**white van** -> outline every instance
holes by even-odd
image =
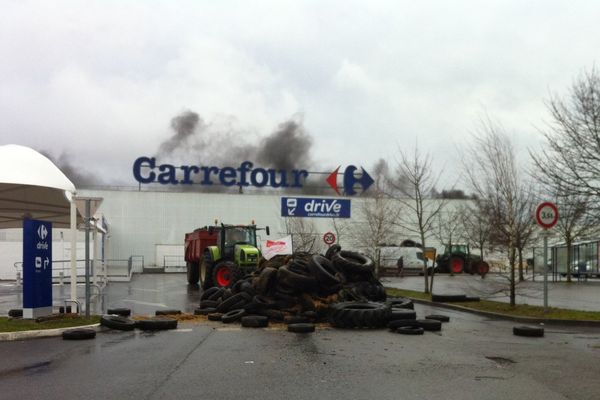
[[[397,267],[399,258],[402,258],[403,268],[402,274],[423,274],[423,269],[425,257],[424,256],[423,249],[419,247],[386,246],[380,248],[380,262],[383,267],[388,268],[392,268]],[[432,263],[430,260],[426,260],[429,276],[432,272]]]

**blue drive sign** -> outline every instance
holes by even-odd
[[[52,313],[52,225],[50,222],[27,219],[23,221],[23,318],[35,318]]]
[[[333,218],[351,218],[351,201],[347,199],[308,198],[302,197],[281,197],[281,215],[285,217],[310,217]]]

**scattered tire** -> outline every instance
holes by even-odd
[[[423,335],[425,331],[423,327],[417,326],[401,326],[403,327],[399,327],[394,331],[399,334],[410,335]]]
[[[110,308],[108,309],[107,310],[107,314],[116,315],[124,317],[129,317],[131,314],[131,310],[128,308]],[[70,309],[70,307],[67,307],[67,309]],[[67,310],[67,313],[71,311]]]
[[[425,316],[425,319],[432,320],[436,320],[442,322],[449,322],[450,320],[449,316],[444,315],[432,314],[433,315],[429,315]]]
[[[294,323],[288,325],[287,329],[289,332],[300,333],[310,333],[315,331],[315,325],[311,323]]]
[[[238,310],[233,310],[228,312],[228,313],[222,315],[221,320],[222,322],[227,323],[231,323],[236,321],[240,319],[246,314],[246,310],[242,309],[236,309]]]
[[[208,319],[208,320],[213,321],[221,321],[224,314],[219,312],[214,312],[216,313],[211,313],[207,315]]]
[[[388,304],[393,308],[415,309],[414,308],[414,304],[412,300],[407,298],[400,297],[398,298],[388,298],[386,302]]]
[[[414,327],[420,327],[420,324],[414,320],[393,320],[395,321],[390,321],[388,324],[388,328],[394,332],[397,328],[409,326]]]
[[[156,316],[160,316],[177,315],[181,314],[181,310],[175,309],[167,309],[165,310],[157,310],[155,313]]]
[[[434,302],[462,302],[466,301],[467,296],[463,294],[433,294],[431,295],[433,303]]]
[[[543,337],[544,335],[544,330],[543,328],[535,327],[523,326],[519,326],[517,327],[513,327],[513,334],[517,336],[534,337]]]
[[[204,300],[200,301],[200,308],[214,308],[218,307],[221,303],[221,301],[213,300]]]
[[[196,308],[194,311],[194,315],[206,315],[217,312],[216,311],[216,308]]]
[[[177,327],[178,321],[175,319],[162,316],[158,316],[145,320],[140,320],[136,321],[136,325],[138,329],[146,331],[154,331],[163,330],[176,329]]]
[[[330,308],[329,320],[334,326],[342,328],[376,328],[385,326],[391,315],[391,310],[389,306],[384,304],[371,302],[345,302],[333,304]]]
[[[23,310],[21,309],[10,309],[8,312],[8,316],[15,318],[22,317],[23,315]]]
[[[245,316],[241,318],[241,325],[244,327],[252,327],[256,328],[263,327],[267,327],[268,325],[268,317],[264,316],[254,315],[248,315],[250,316]]]
[[[293,316],[285,316],[283,322],[286,324],[292,324],[307,323],[311,323],[310,318],[306,317],[306,316],[295,315]]]
[[[427,319],[418,319],[420,320],[416,320],[417,324],[421,327],[426,331],[440,331],[441,329],[441,322],[437,320]]]
[[[136,326],[136,322],[129,318],[117,315],[102,315],[100,321],[100,325],[112,329],[125,331],[129,331],[134,330]]]
[[[391,313],[389,320],[389,321],[402,320],[416,320],[416,313],[414,310],[399,308],[392,308]]]
[[[96,337],[96,332],[94,329],[86,328],[76,328],[74,329],[70,329],[62,332],[62,336],[63,340],[83,340],[92,339]]]

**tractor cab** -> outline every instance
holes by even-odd
[[[257,247],[256,229],[255,225],[236,226],[228,225],[223,225],[220,230],[220,234],[216,244],[220,250],[222,260],[234,261],[239,266],[247,266],[249,265],[256,266],[258,262],[259,252]]]

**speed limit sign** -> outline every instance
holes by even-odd
[[[558,221],[559,215],[558,208],[554,203],[550,202],[543,202],[538,205],[536,211],[536,221],[542,228],[546,229],[550,229],[554,227]]]
[[[336,237],[334,233],[332,232],[326,232],[323,237],[323,240],[325,244],[330,245],[334,244],[336,240]]]

